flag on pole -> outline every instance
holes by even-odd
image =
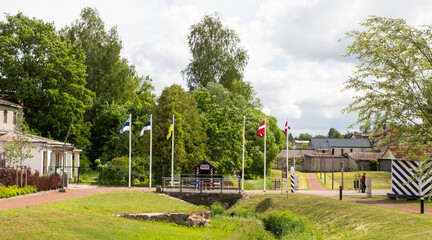
[[[174,122],[172,121],[169,128],[169,131],[166,137],[167,137],[167,139],[168,141],[171,136],[174,126]]]
[[[290,127],[288,125],[288,121],[286,121],[285,128],[285,134],[289,133],[288,132],[289,129],[290,131]]]
[[[131,118],[127,119],[122,128],[120,131],[120,133],[123,133],[125,131],[130,131],[131,129],[130,123],[130,119]]]
[[[140,136],[143,136],[146,130],[151,130],[152,126],[151,125],[151,119],[149,119],[145,126],[143,128],[140,133]]]
[[[245,133],[245,122],[243,122],[242,131],[242,136],[244,144],[246,144]]]
[[[258,136],[262,138],[264,138],[265,134],[265,130],[266,124],[264,120],[261,125],[259,127],[257,135]]]

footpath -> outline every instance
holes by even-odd
[[[146,192],[155,191],[155,188],[134,187],[130,188],[126,187],[101,187],[89,185],[82,185],[70,184],[68,189],[66,192],[50,191],[20,196],[8,199],[0,199],[0,211],[3,210],[23,207],[37,205],[61,200],[80,197],[84,196],[112,191],[144,191]],[[419,213],[419,207],[406,206],[401,204],[395,204],[386,202],[364,199],[345,197],[346,196],[353,196],[355,195],[364,196],[364,193],[359,193],[353,190],[343,190],[343,201],[353,201],[359,203],[376,205],[377,206],[415,212]],[[339,190],[328,190],[323,187],[317,178],[314,173],[306,173],[309,184],[310,190],[305,190],[295,191],[295,194],[307,194],[324,197],[339,199]],[[287,194],[286,191],[269,190],[265,192],[261,190],[245,191],[252,195],[275,194]],[[372,195],[385,195],[391,190],[372,190]],[[432,210],[425,209],[425,214],[432,214]],[[288,194],[292,194],[290,191]]]

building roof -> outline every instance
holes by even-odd
[[[70,151],[82,151],[82,148],[77,147],[70,143],[66,143],[42,137],[34,135],[28,134],[29,138],[30,138],[32,143],[35,144],[42,144],[46,146],[46,147],[50,147],[56,150],[61,151],[65,146],[65,150]],[[0,142],[9,142],[13,137],[17,135],[16,131],[12,132],[4,132],[0,133]]]
[[[13,107],[18,108],[22,108],[22,106],[16,103],[2,99],[0,99],[0,105],[10,106]]]
[[[194,169],[198,167],[203,164],[209,164],[212,168],[217,169],[217,168],[214,164],[207,160],[203,160],[203,161],[197,164],[194,168]]]
[[[312,138],[309,144],[309,149],[322,150],[326,150],[336,148],[369,148],[372,146],[371,145],[368,139],[330,139],[316,138]]]

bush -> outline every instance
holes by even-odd
[[[128,167],[121,166],[115,165],[111,162],[106,163],[102,168],[101,175],[99,178],[99,182],[100,184],[111,185],[123,185],[128,183],[128,178],[129,172]],[[131,179],[133,183],[134,181],[132,180],[140,178],[139,177],[139,173],[136,171],[131,171]]]
[[[214,201],[210,207],[211,216],[224,215],[226,210],[225,209],[221,203],[217,201],[215,203]]]
[[[24,185],[27,178],[27,185],[34,186],[36,187],[37,191],[44,191],[48,190],[57,189],[61,186],[60,179],[58,174],[52,174],[49,176],[39,176],[39,171],[32,172],[30,168],[27,168],[26,174],[23,174],[23,181]],[[17,169],[13,168],[2,168],[0,171],[0,183],[6,187],[16,185],[17,181]],[[21,174],[18,174],[18,183],[21,183]]]
[[[293,239],[320,239],[321,237],[317,232],[315,228],[304,219],[299,217],[295,215],[289,211],[279,211],[277,212],[271,212],[267,215],[262,218],[263,223],[266,230],[271,232],[276,238]]]
[[[373,159],[371,159],[370,162],[370,170],[372,171],[376,171],[378,170],[379,162],[377,160]]]
[[[12,185],[14,186],[4,187],[0,187],[0,198],[8,198],[20,195],[23,195],[31,193],[36,193],[37,191],[36,187],[32,186],[27,186],[23,188],[17,188],[16,185]]]

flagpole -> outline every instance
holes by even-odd
[[[150,127],[151,125],[150,132],[150,166],[149,170],[150,168],[149,175],[149,188],[153,187],[152,186],[152,114],[150,117]]]
[[[128,180],[129,184],[128,185],[130,189],[131,187],[131,141],[132,125],[132,117],[130,113],[130,122],[129,139],[129,182]]]
[[[171,186],[173,186],[174,180],[174,126],[175,126],[174,122],[175,118],[174,120],[174,116],[173,114],[172,124],[173,122],[172,138],[172,153],[171,170]]]
[[[245,115],[243,120],[243,124],[242,135],[243,133],[242,139],[243,145],[242,162],[242,191],[244,191],[244,162],[245,146]]]
[[[266,129],[267,127],[266,118],[265,116],[265,120],[264,123],[265,121],[264,134],[264,188],[263,190],[265,193],[266,189]]]
[[[289,161],[289,145],[288,128],[288,120],[287,118],[286,127],[285,125],[286,133],[287,150],[286,157],[286,191],[288,194],[288,177]]]

